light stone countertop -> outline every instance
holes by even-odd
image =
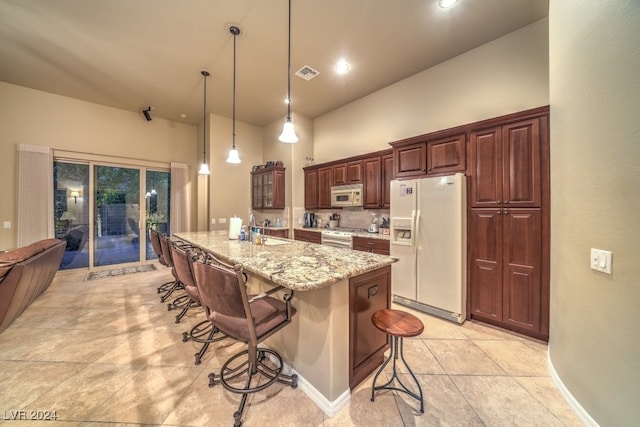
[[[290,289],[298,291],[308,291],[330,285],[344,279],[360,275],[396,262],[396,258],[359,251],[272,237],[268,237],[266,245],[255,245],[247,241],[229,240],[228,235],[212,232],[185,232],[172,235],[210,252],[222,260],[232,264],[239,264],[247,271]]]

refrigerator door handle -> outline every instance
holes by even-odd
[[[420,210],[416,210],[415,213],[413,226],[412,241],[417,250],[419,249],[417,246],[418,238],[419,234],[420,214],[421,214]]]

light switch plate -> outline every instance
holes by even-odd
[[[3,228],[6,229],[10,229],[11,227],[11,221],[4,221],[3,224]]]
[[[590,257],[590,265],[591,269],[608,274],[612,274],[612,252],[608,251],[591,248]]]
[[[215,218],[211,218],[211,224],[214,225],[216,224],[216,220]]]
[[[226,222],[226,218],[219,218],[218,220],[220,224],[225,224]]]

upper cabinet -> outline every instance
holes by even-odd
[[[260,169],[251,172],[252,209],[284,209],[285,205],[285,168],[278,166]]]
[[[472,207],[539,207],[541,203],[541,150],[540,117],[477,131],[470,132],[470,173],[472,180],[470,203]]]
[[[304,196],[305,200],[305,209],[318,209],[318,169],[314,168],[305,168],[304,176],[305,190]]]
[[[393,178],[393,155],[391,151],[384,154],[368,157],[363,160],[364,177],[363,188],[364,195],[363,202],[363,207],[374,209],[390,207],[390,183]]]
[[[362,169],[363,165],[362,159],[356,161],[352,161],[340,163],[333,166],[333,185],[357,184],[362,183],[363,177]]]
[[[395,177],[400,179],[407,178],[418,178],[431,175],[441,175],[452,174],[456,172],[464,172],[466,168],[466,133],[462,131],[453,132],[449,131],[444,131],[410,138],[392,143],[395,162]]]

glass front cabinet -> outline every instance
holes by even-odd
[[[285,205],[285,168],[276,165],[275,167],[263,168],[251,172],[252,205],[252,209],[284,209]]]

